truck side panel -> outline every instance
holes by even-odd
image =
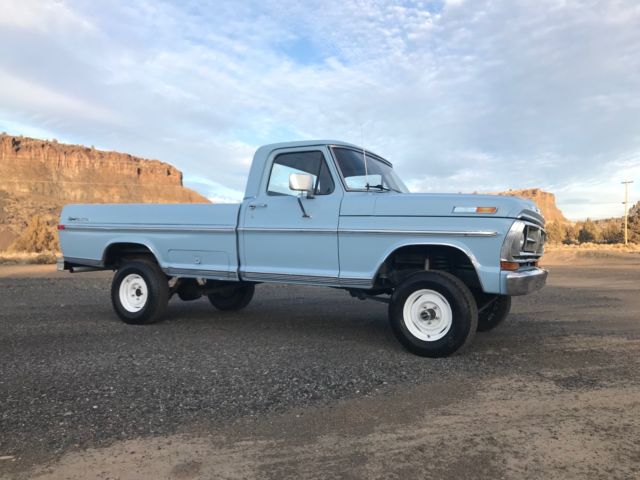
[[[60,222],[65,227],[60,232],[61,249],[67,262],[93,266],[105,266],[106,256],[111,247],[125,244],[142,245],[153,253],[161,267],[167,274],[188,277],[202,277],[232,280],[237,279],[238,263],[236,232],[239,205],[172,205],[137,204],[133,205],[69,205],[63,209]]]
[[[380,266],[391,253],[401,247],[415,245],[438,245],[449,246],[459,249],[470,258],[485,292],[490,293],[501,293],[499,254],[504,237],[503,232],[507,231],[513,220],[498,218],[466,218],[463,223],[459,218],[410,216],[379,217],[374,224],[371,216],[341,216],[338,230],[341,279],[359,279],[364,283],[372,283]]]

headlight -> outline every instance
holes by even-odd
[[[516,257],[518,257],[522,251],[525,243],[525,232],[526,224],[520,220],[516,220],[511,227],[504,240],[501,252],[501,260],[510,262],[515,261]]]
[[[525,243],[525,235],[524,230],[520,230],[515,232],[513,238],[511,242],[511,247],[510,252],[512,257],[518,256],[523,250]]]
[[[511,262],[530,258],[528,259],[539,257],[543,252],[545,236],[544,230],[537,225],[525,222],[520,220],[516,220],[511,227],[505,238],[501,252],[501,260]]]

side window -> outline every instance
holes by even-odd
[[[297,173],[310,174],[313,178],[315,195],[324,195],[331,194],[334,190],[335,186],[322,152],[318,151],[305,151],[279,154],[275,159],[272,167],[268,184],[267,191],[268,195],[296,195],[298,193],[289,189],[289,175]]]

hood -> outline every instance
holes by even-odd
[[[364,192],[360,194],[348,193],[342,201],[341,215],[394,216],[457,216],[490,217],[523,218],[544,225],[544,219],[535,203],[529,200],[517,197],[494,195],[460,194],[435,194],[413,193],[375,192]],[[496,212],[483,214],[469,213],[468,209],[476,207],[497,207]],[[454,207],[460,211],[454,213]]]

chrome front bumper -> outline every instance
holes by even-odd
[[[548,274],[547,269],[537,268],[520,272],[510,272],[506,274],[506,285],[505,294],[511,296],[524,295],[540,289],[545,285]]]

